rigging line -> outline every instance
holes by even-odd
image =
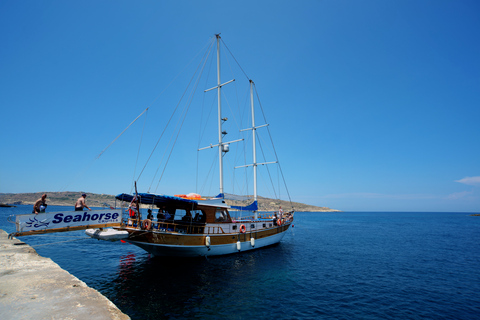
[[[237,82],[234,82],[233,84],[235,95],[237,102],[237,106],[240,106],[238,88]],[[233,71],[232,65],[230,63],[230,59],[226,58],[224,59],[227,61],[230,71],[232,75],[232,79],[235,79],[235,74]],[[239,127],[239,131],[241,128],[242,127]],[[238,114],[241,115],[241,113]],[[233,115],[233,112],[232,113]]]
[[[73,180],[74,181],[78,180],[77,178],[85,173],[92,165],[95,161],[99,159],[102,155],[119,137],[143,115],[149,108],[148,107],[140,113],[120,134],[105,148],[87,165],[86,164],[85,168],[78,172]],[[67,183],[61,190],[66,190],[70,184],[71,183]]]
[[[180,104],[184,97],[192,81],[196,74],[201,63],[200,63],[192,77],[189,82],[174,110],[168,121],[166,126],[164,128],[161,135],[157,141],[142,170],[137,179],[137,180],[140,178],[154,153],[159,143],[166,131],[172,120],[180,105]],[[205,54],[206,56],[210,49],[204,54],[204,59],[203,57],[202,62],[205,58]],[[150,189],[156,174],[155,175],[149,188]],[[157,170],[157,172],[158,172],[160,165]]]
[[[238,130],[239,130],[243,129],[241,128],[238,121],[237,120],[236,114],[234,113],[232,109],[228,99],[225,93],[222,91],[221,93],[224,98],[231,113],[234,119],[234,121],[236,125]]]
[[[284,184],[289,200],[293,209],[293,206],[289,191],[287,186],[285,178],[283,174],[283,171],[281,167],[275,147],[273,141],[269,128],[267,125],[267,129],[271,141],[273,150],[275,155],[276,160],[278,164],[281,174]],[[262,114],[264,118],[265,123],[267,123],[263,108],[257,91],[255,83],[254,84],[255,92],[257,96],[257,99],[259,103]]]
[[[174,78],[160,94],[150,103],[149,107],[146,108],[133,122],[105,148],[90,164],[86,166],[86,168],[76,174],[74,181],[75,180],[89,168],[95,160],[97,160],[115,141],[139,118],[148,108],[153,105],[153,104],[175,81],[192,62],[204,49],[206,47],[210,46],[210,48],[214,44],[216,39],[212,37],[210,40],[192,59]],[[65,190],[68,188],[69,184],[67,184],[60,190]]]
[[[199,122],[199,132],[197,146],[197,155],[196,178],[196,182],[195,189],[198,194],[199,192],[198,186],[199,182],[199,153],[198,149],[200,149],[200,145],[207,127],[207,123],[213,108],[212,109],[213,103],[211,104],[210,110],[206,118],[205,125],[202,133],[202,124],[204,123],[204,119],[203,121],[206,106],[205,102],[206,100],[206,96],[205,91],[202,96],[202,100],[201,117]],[[206,69],[208,70],[207,74],[205,78],[205,88],[208,81],[210,78],[210,72],[212,64],[214,59],[210,59],[210,67]],[[211,47],[210,50],[212,50]],[[210,57],[210,52],[209,55]]]
[[[95,159],[96,161],[113,143],[133,124],[136,120],[146,112],[149,108],[147,107],[144,111],[133,120],[118,136],[102,151],[100,153]]]
[[[203,184],[200,189],[201,191],[206,190],[206,185],[208,181],[209,176],[211,181],[212,179],[213,181],[213,174],[211,174],[212,170],[213,172],[215,168],[216,170],[216,166],[218,159],[217,154],[213,153],[213,159],[211,162],[210,168],[209,171],[208,171]],[[212,187],[208,188],[211,189],[211,188]]]
[[[221,37],[220,39],[223,44],[235,61],[247,79],[247,80],[251,80],[250,79],[246,73],[238,62],[233,54],[230,50],[225,43]]]
[[[279,199],[277,196],[277,191],[276,193],[275,189],[271,174],[270,173],[270,169],[269,171],[268,165],[266,165],[266,169],[269,177],[270,179],[270,183],[272,184],[273,190],[275,197]],[[261,145],[261,141],[258,136],[257,134],[257,139],[259,147],[260,147],[264,162],[267,162],[266,159],[262,144]],[[278,163],[278,158],[277,161]]]
[[[143,138],[146,121],[148,113],[148,110],[144,120],[144,124],[142,129],[142,133],[140,139],[137,155],[135,164],[134,169],[132,180],[132,187],[130,191],[131,194],[133,191],[135,179],[136,170],[138,163],[139,156],[140,154],[141,146]]]
[[[202,65],[202,61],[198,66],[197,69],[192,77],[186,90],[184,91],[186,92],[191,83],[194,78],[198,70],[199,72],[199,73],[196,81],[193,86],[189,99],[186,104],[186,108],[184,114],[183,119],[178,130],[176,137],[169,154],[167,159],[163,170],[156,187],[155,191],[155,193],[162,179],[170,158],[172,154],[177,141],[184,123],[187,115],[192,103],[192,101],[199,83],[200,82],[200,78],[203,73],[207,60],[208,59],[204,59]],[[206,52],[204,56],[208,57],[209,53],[210,52]],[[200,71],[199,70],[200,67]]]
[[[185,66],[174,78],[167,86],[152,102],[149,106],[149,107],[165,92],[175,81],[185,70],[197,57],[200,53],[204,51],[205,47],[212,47],[212,46],[215,42],[216,39],[212,37],[208,43],[203,47],[199,51],[190,61],[190,62],[185,65]]]

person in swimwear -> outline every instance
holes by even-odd
[[[45,212],[45,210],[47,206],[46,202],[47,194],[43,194],[42,197],[35,202],[32,213],[34,213],[36,214]]]
[[[77,201],[75,204],[75,211],[83,211],[84,208],[86,208],[91,211],[91,209],[86,205],[85,200],[85,199],[87,195],[84,193]]]

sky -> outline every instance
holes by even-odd
[[[189,79],[182,71],[219,34],[244,71],[255,83],[292,201],[350,211],[417,211],[480,212],[480,4],[476,1],[110,1],[24,1],[2,0],[0,4],[0,95],[2,155],[0,159],[0,193],[71,191],[116,194],[131,191],[131,186],[163,129],[177,98],[168,96],[169,89],[179,96],[183,92],[170,86],[172,81]],[[140,193],[153,183],[155,192],[169,194],[197,192],[197,176],[190,171],[196,164],[196,156],[186,152],[187,145],[179,145],[161,183],[145,178],[157,169],[156,165],[138,181]],[[187,138],[198,141],[198,117],[185,124]],[[148,106],[149,111],[97,159],[98,155]],[[206,188],[207,195],[217,193],[214,189]]]

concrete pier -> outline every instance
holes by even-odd
[[[83,282],[63,269],[50,259],[39,256],[34,249],[16,238],[8,240],[8,234],[0,229],[0,319],[6,320],[13,319],[117,319],[131,319],[123,313],[108,299],[94,289],[90,288]]]

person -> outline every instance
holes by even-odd
[[[191,222],[192,222],[192,215],[190,211],[188,210],[187,209],[185,216],[182,217],[182,221]]]
[[[44,213],[47,206],[46,202],[47,194],[43,194],[41,198],[38,199],[35,203],[33,207],[32,213],[38,214],[39,213]]]
[[[165,219],[164,210],[160,208],[161,209],[158,209],[157,217],[157,221],[164,221]]]
[[[85,199],[87,196],[84,192],[80,198],[79,198],[75,204],[75,211],[83,211],[84,208],[86,208],[91,211],[91,209],[86,205],[85,200]]]
[[[282,219],[283,218],[283,214],[284,212],[281,206],[279,208],[279,219]]]
[[[148,209],[147,219],[153,220],[153,216],[152,211],[151,209]]]
[[[136,205],[134,201],[132,201],[129,205],[128,210],[130,219],[136,219],[136,214],[137,210]]]
[[[276,227],[277,223],[277,219],[278,221],[277,214],[275,211],[273,218],[273,223]]]
[[[166,211],[165,214],[165,221],[169,222],[169,219],[170,221],[172,217],[168,211]]]

